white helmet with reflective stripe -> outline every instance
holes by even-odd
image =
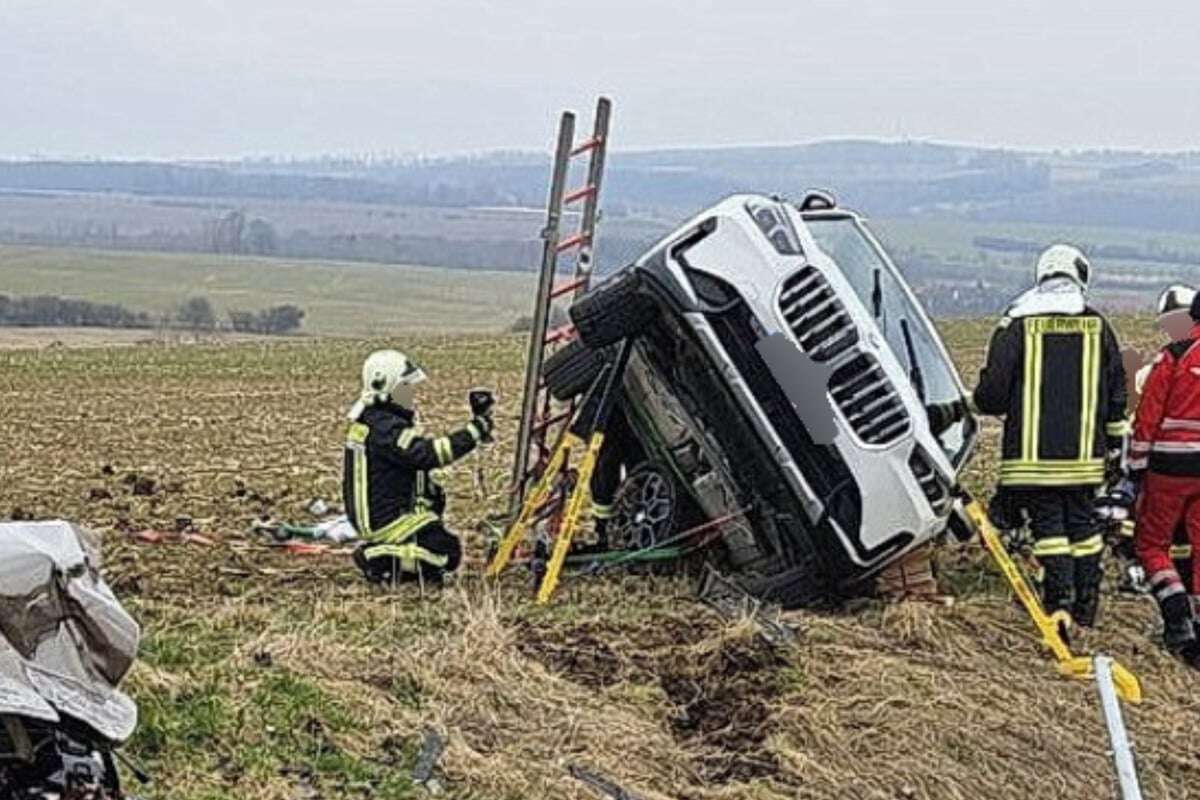
[[[1160,294],[1156,305],[1159,326],[1172,342],[1187,338],[1194,323],[1191,313],[1192,307],[1197,295],[1196,290],[1183,285],[1177,284],[1169,287]]]
[[[425,371],[397,350],[380,350],[370,354],[364,362],[362,370],[362,394],[349,413],[350,419],[357,419],[366,407],[379,403],[389,402],[411,410],[414,404],[414,386],[426,379]]]
[[[1157,302],[1157,312],[1159,316],[1179,311],[1189,311],[1196,294],[1196,290],[1180,284],[1175,284],[1165,289],[1160,295]]]
[[[1079,248],[1066,244],[1056,244],[1043,251],[1038,260],[1035,271],[1035,284],[1039,284],[1051,277],[1059,276],[1068,277],[1085,290],[1089,287],[1092,269],[1089,261]]]

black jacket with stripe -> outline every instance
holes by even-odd
[[[439,516],[445,503],[441,489],[431,477],[430,471],[447,465],[472,451],[484,434],[474,421],[452,434],[436,437],[423,436],[411,412],[394,405],[386,404],[367,408],[349,428],[345,448],[343,474],[343,500],[350,522],[365,540],[401,540]]]
[[[1074,486],[1103,484],[1105,477],[1105,459],[1109,438],[1127,435],[1125,374],[1116,336],[1104,316],[1089,308],[1079,315],[1044,315],[1003,318],[990,341],[986,362],[972,400],[979,412],[1004,417],[1000,484],[1008,486]]]

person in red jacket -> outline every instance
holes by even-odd
[[[1200,669],[1200,650],[1194,617],[1196,598],[1189,598],[1184,581],[1172,559],[1173,534],[1181,522],[1186,526],[1193,551],[1200,546],[1200,353],[1200,295],[1191,302],[1190,315],[1194,324],[1186,338],[1170,343],[1155,358],[1138,407],[1127,466],[1140,484],[1134,547],[1162,613],[1166,647]],[[1191,585],[1198,585],[1200,562],[1193,559]]]

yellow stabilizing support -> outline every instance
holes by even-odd
[[[964,510],[979,531],[987,550],[999,567],[1041,634],[1044,643],[1054,655],[1063,674],[1078,679],[1090,679],[1094,677],[1092,659],[1074,656],[1059,632],[1059,622],[1066,618],[1064,614],[1047,615],[1026,579],[1009,555],[982,507],[976,500],[967,500]],[[1135,704],[1140,703],[1142,696],[1140,683],[1136,676],[1127,669],[1114,661],[1112,675],[1117,694],[1125,701]]]
[[[590,482],[604,439],[604,433],[597,432],[592,435],[585,455],[579,468],[578,479],[567,502],[551,558],[537,595],[537,603],[547,604],[556,587],[565,559],[570,549],[572,538],[577,528],[583,505],[589,493]]]
[[[494,558],[487,568],[485,574],[490,577],[498,575],[508,563],[518,543],[525,538],[528,526],[536,511],[547,499],[557,475],[565,461],[572,447],[584,444],[580,438],[568,432],[563,437],[538,481],[526,497],[517,518],[502,539]]]

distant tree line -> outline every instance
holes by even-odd
[[[132,311],[118,304],[100,303],[51,295],[15,296],[0,294],[0,326],[11,327],[79,327],[124,328],[128,329],[153,327],[155,321],[148,313]]]
[[[1200,265],[1200,253],[1171,248],[1152,241],[1143,248],[1135,245],[1115,244],[1090,245],[1085,243],[1077,243],[1091,257],[1119,260],[1138,261],[1148,261],[1173,264]],[[973,238],[973,245],[980,249],[1001,252],[1031,254],[1040,253],[1048,243],[993,236],[978,236]]]
[[[233,331],[240,332],[274,335],[291,333],[300,329],[305,313],[303,309],[291,304],[285,304],[268,308],[257,312],[236,311],[232,310],[228,314]]]
[[[0,327],[81,327],[129,329],[172,328],[198,332],[211,332],[221,330],[270,335],[291,334],[302,327],[305,310],[291,304],[282,304],[255,311],[229,311],[227,324],[220,322],[209,300],[203,297],[189,298],[171,314],[156,317],[145,311],[133,311],[119,304],[94,302],[52,295],[14,296],[0,293]]]
[[[214,331],[225,327],[236,332],[270,335],[281,335],[295,332],[301,328],[306,311],[292,304],[283,304],[256,311],[229,310],[228,315],[228,326],[221,325],[209,300],[204,297],[192,297],[179,306],[174,317],[179,327],[198,332]]]

